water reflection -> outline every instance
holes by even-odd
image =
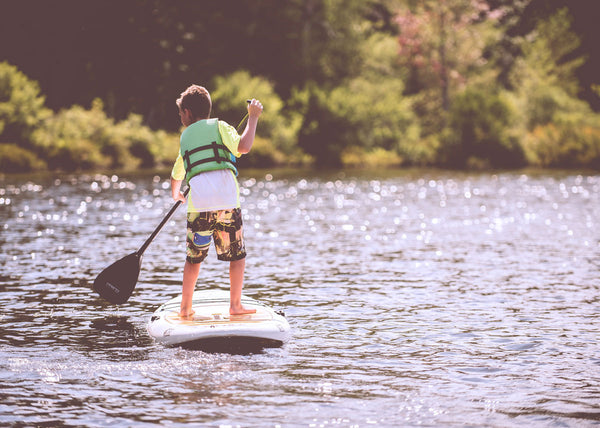
[[[179,293],[183,261],[185,212],[180,209],[145,253],[138,287],[126,306],[107,305],[88,289],[96,275],[106,266],[140,246],[172,204],[167,176],[94,175],[0,179],[0,235],[2,271],[0,275],[0,371],[2,378],[0,421],[4,424],[53,425],[90,425],[187,424],[261,426],[294,426],[419,425],[442,426],[587,425],[600,421],[598,402],[600,378],[599,336],[600,176],[556,172],[479,174],[416,171],[300,174],[293,171],[248,171],[240,178],[248,253],[246,291],[253,297],[285,310],[293,330],[293,340],[283,348],[250,355],[214,354],[155,345],[144,330],[147,319],[160,304]],[[228,287],[227,269],[211,254],[202,268],[198,289]]]

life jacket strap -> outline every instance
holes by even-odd
[[[219,152],[218,148],[224,149],[227,153],[229,150],[224,144],[218,144],[215,140],[211,144],[200,146],[188,151],[186,149],[183,158],[186,168],[186,172],[188,172],[194,167],[201,164],[216,161],[217,163],[226,162],[232,163],[229,157],[222,156]],[[198,160],[192,163],[190,161],[190,156],[195,153],[201,151],[211,149],[213,150],[213,156],[209,158]]]

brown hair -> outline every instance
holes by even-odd
[[[189,109],[192,113],[193,118],[198,119],[205,119],[210,117],[212,104],[209,92],[204,87],[197,85],[191,85],[184,91],[176,101],[177,106],[182,110]]]

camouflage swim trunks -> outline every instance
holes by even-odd
[[[211,240],[214,240],[218,259],[224,261],[234,261],[244,259],[246,254],[243,238],[243,230],[241,208],[203,212],[189,212],[187,216],[187,261],[194,264],[201,263],[207,256]]]

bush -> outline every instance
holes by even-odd
[[[510,133],[513,114],[509,104],[500,95],[473,89],[467,90],[455,98],[449,113],[449,123],[441,137],[442,143],[440,154],[442,163],[447,166],[461,168],[472,166],[503,168],[512,167],[519,167],[524,165],[524,157],[521,147],[514,136]]]
[[[299,135],[299,146],[310,155],[314,156],[318,164],[342,166],[342,153],[346,147],[362,148],[366,154],[378,148],[395,154],[412,164],[412,149],[418,142],[420,131],[419,125],[411,109],[411,100],[402,96],[403,84],[399,79],[382,77],[379,81],[359,77],[329,91],[311,86],[307,87],[307,103],[304,122]]]
[[[600,169],[600,127],[587,125],[567,124],[550,124],[538,126],[524,138],[523,146],[528,160],[533,165],[544,167],[556,167],[567,168],[586,167]]]
[[[103,168],[112,166],[111,158],[116,152],[105,148],[107,130],[113,125],[113,121],[105,116],[102,104],[99,100],[95,100],[90,111],[78,106],[74,106],[67,110],[63,110],[45,121],[43,125],[37,130],[33,136],[34,141],[46,158],[50,169],[71,171],[98,168]]]
[[[214,89],[210,91],[213,104],[213,116],[226,121],[236,127],[247,111],[246,100],[253,98],[259,99],[264,106],[264,110],[261,116],[257,133],[263,138],[270,141],[270,145],[276,150],[288,156],[293,155],[296,147],[298,129],[301,123],[301,119],[296,111],[285,109],[284,103],[276,93],[271,82],[261,77],[254,77],[245,71],[238,71],[229,75],[215,78],[213,83]],[[241,126],[239,132],[244,131]]]
[[[131,113],[127,119],[116,124],[109,132],[111,140],[117,142],[124,142],[132,156],[139,160],[139,166],[145,168],[154,167],[164,165],[171,165],[176,159],[179,148],[179,139],[178,135],[159,130],[160,131],[154,131],[142,124],[142,116]]]
[[[591,110],[588,104],[583,101],[571,96],[560,87],[542,84],[537,84],[524,98],[523,114],[526,119],[527,130],[534,130],[537,126],[572,120],[573,116],[583,117],[594,114]]]
[[[404,163],[404,159],[399,154],[394,151],[386,150],[382,148],[377,148],[370,150],[358,147],[352,147],[345,149],[341,156],[342,166],[356,168],[378,168],[399,167]]]
[[[45,98],[40,95],[40,89],[38,83],[30,80],[15,67],[3,61],[0,65],[0,141],[15,143],[29,148],[29,137],[41,121],[50,116],[51,111],[44,107]]]
[[[350,122],[345,118],[330,104],[328,93],[310,85],[302,95],[305,99],[303,123],[300,130],[298,141],[299,148],[312,157],[317,165],[341,166],[341,154],[349,134]]]
[[[74,106],[67,110],[63,110],[49,119],[35,132],[33,139],[40,151],[45,155],[50,169],[70,171],[103,168],[115,168],[134,169],[140,167],[150,167],[173,162],[177,154],[178,146],[177,135],[153,131],[143,125],[141,116],[131,114],[125,121],[116,123],[104,113],[102,102],[96,99],[88,111],[79,106]]]
[[[522,144],[527,161],[533,165],[543,167],[575,168],[579,167],[600,168],[600,115],[594,113],[587,103],[570,95],[566,90],[557,84],[550,84],[539,81],[529,85],[527,93],[521,93],[519,98],[524,125],[520,128],[524,130],[524,136]]]
[[[45,170],[47,166],[45,162],[37,157],[34,153],[15,144],[0,144],[0,171],[7,173],[22,173]]]
[[[286,156],[275,148],[271,142],[271,141],[257,136],[254,141],[251,151],[247,154],[241,157],[238,162],[241,167],[268,168],[282,165],[287,163],[286,160]]]

